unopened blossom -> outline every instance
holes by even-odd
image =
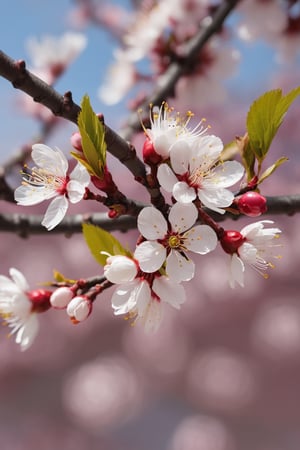
[[[195,270],[195,264],[188,256],[189,251],[203,255],[215,249],[217,242],[217,237],[215,232],[207,225],[194,225],[198,217],[198,212],[196,207],[193,203],[187,204],[175,203],[170,210],[168,218],[168,223],[160,211],[153,207],[147,207],[142,210],[138,217],[138,228],[143,237],[147,240],[138,245],[133,256],[139,261],[140,268],[145,272],[150,273],[160,269],[162,265],[166,262],[166,273],[172,280],[183,281],[187,281],[193,278]]]
[[[157,272],[151,273],[144,273],[138,265],[138,261],[129,258],[125,256],[118,255],[108,260],[108,265],[103,269],[108,280],[117,284],[111,300],[115,315],[124,315],[135,322],[139,322],[143,324],[146,332],[156,332],[162,321],[164,307],[167,303],[176,309],[179,309],[181,304],[185,302],[185,292],[182,285]],[[116,266],[119,269],[120,277],[118,280]]]
[[[170,150],[175,143],[184,140],[188,142],[194,141],[207,131],[207,127],[204,126],[205,119],[203,119],[195,126],[190,126],[190,122],[194,115],[191,111],[188,111],[185,116],[183,116],[177,112],[164,101],[160,107],[156,106],[151,107],[150,112],[150,128],[144,128],[144,131],[148,139],[153,145],[155,152],[163,158],[164,160],[169,158]]]
[[[66,308],[69,303],[74,296],[74,293],[72,289],[68,287],[60,287],[53,291],[53,292],[50,298],[50,302],[53,307],[57,309],[62,309]]]
[[[24,206],[35,205],[40,203],[45,200],[53,199],[48,207],[43,220],[42,225],[51,230],[58,225],[65,215],[68,208],[69,202],[73,203],[77,203],[83,198],[86,188],[90,181],[90,177],[84,166],[78,163],[72,172],[68,174],[68,161],[62,152],[57,148],[53,149],[43,144],[34,144],[32,147],[32,158],[36,165],[30,172],[24,174],[22,185],[15,190],[15,199],[18,204]]]
[[[88,297],[84,296],[76,296],[68,303],[67,308],[67,313],[73,323],[76,324],[83,321],[87,319],[87,318],[90,314],[92,310],[92,302]]]
[[[233,193],[227,189],[240,180],[244,172],[243,166],[238,161],[227,161],[223,163],[220,160],[223,147],[222,141],[217,137],[213,135],[204,135],[195,140],[189,142],[185,141],[175,142],[171,148],[170,153],[170,159],[171,167],[165,163],[159,166],[157,175],[160,184],[167,192],[171,192],[176,201],[183,203],[189,203],[194,201],[198,197],[203,205],[214,211],[222,214],[225,212],[222,208],[230,206],[234,198]]]
[[[278,228],[265,228],[265,224],[273,224],[273,221],[267,220],[263,220],[249,225],[243,228],[241,232],[228,230],[221,240],[221,244],[224,250],[231,255],[229,275],[229,283],[232,288],[237,284],[244,287],[244,276],[246,264],[253,268],[265,278],[268,278],[267,269],[274,268],[274,264],[270,260],[273,258],[280,258],[280,255],[274,253],[280,245],[276,241],[282,231]]]
[[[43,36],[39,41],[34,37],[29,38],[27,42],[27,48],[32,60],[33,68],[46,70],[47,69],[54,79],[64,71],[71,62],[83,51],[87,44],[87,39],[85,35],[81,33],[71,32],[65,32],[62,36],[58,37],[47,35]]]
[[[3,275],[0,275],[0,314],[3,318],[5,322],[11,329],[10,335],[14,334],[16,343],[20,345],[22,351],[23,351],[29,348],[33,342],[38,332],[39,326],[37,315],[33,310],[33,304],[30,300],[29,295],[29,286],[23,274],[15,268],[11,268],[9,272],[11,279]]]

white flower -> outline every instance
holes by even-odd
[[[128,60],[125,53],[120,50],[116,50],[115,55],[115,61],[110,67],[106,77],[103,83],[98,90],[98,96],[104,103],[108,105],[112,105],[117,103],[123,99],[123,98],[133,86],[136,80],[136,71],[134,66],[132,62]]]
[[[31,172],[24,175],[22,185],[15,190],[15,199],[18,204],[24,206],[35,205],[43,201],[55,197],[49,205],[46,212],[42,223],[48,230],[52,230],[65,216],[68,206],[68,202],[75,203],[79,202],[84,196],[86,186],[89,184],[90,177],[84,166],[78,163],[72,172],[68,176],[68,163],[66,158],[62,152],[57,148],[55,150],[43,144],[34,144],[32,147],[32,158],[36,165]]]
[[[150,123],[151,127],[148,129],[144,129],[146,135],[153,144],[155,151],[165,159],[169,158],[170,147],[176,142],[183,139],[187,141],[194,140],[206,132],[207,128],[202,126],[204,119],[201,120],[195,127],[190,129],[188,125],[194,114],[190,111],[187,112],[185,118],[168,106],[167,102],[163,102],[160,108],[156,106],[152,107],[150,111]]]
[[[11,268],[9,272],[12,279],[0,274],[0,314],[8,325],[12,329],[11,333],[16,335],[15,340],[18,345],[19,343],[22,351],[23,351],[30,347],[38,332],[39,324],[36,314],[32,312],[32,304],[27,295],[29,287],[24,275],[16,269]]]
[[[165,276],[162,276],[158,273],[145,274],[137,266],[137,262],[125,256],[118,255],[108,258],[108,263],[105,267],[105,274],[108,280],[118,284],[112,296],[112,305],[115,315],[120,315],[125,314],[126,318],[141,322],[144,326],[146,332],[155,332],[159,328],[162,318],[164,305],[169,304],[178,310],[185,299],[185,292],[183,286]],[[118,278],[117,273],[118,267],[120,271],[120,277]]]
[[[230,206],[234,198],[234,194],[225,188],[233,185],[240,180],[244,172],[243,166],[238,161],[228,161],[221,163],[220,158],[223,147],[222,141],[218,137],[211,135],[201,136],[196,140],[189,142],[185,141],[175,142],[170,151],[170,159],[171,167],[166,164],[161,164],[158,169],[158,180],[162,187],[168,192],[172,192],[173,197],[179,202],[184,203],[189,203],[193,201],[198,197],[203,205],[221,214],[225,212],[222,208]]]
[[[166,272],[170,279],[180,282],[189,280],[194,277],[195,266],[192,260],[188,259],[187,252],[190,251],[203,255],[215,249],[217,242],[217,237],[215,232],[207,225],[194,225],[198,217],[198,211],[194,204],[185,204],[175,203],[170,210],[168,219],[170,226],[160,211],[153,207],[147,207],[142,210],[138,217],[138,227],[140,232],[147,240],[138,245],[133,256],[139,261],[140,268],[145,272],[150,273],[158,270],[166,260]]]
[[[229,283],[233,289],[237,283],[238,284],[243,287],[244,285],[244,281],[245,263],[251,266],[265,278],[268,278],[268,274],[265,271],[269,268],[274,268],[274,265],[270,262],[270,258],[280,258],[280,255],[274,255],[274,249],[280,245],[274,243],[274,239],[278,238],[281,231],[279,228],[264,228],[264,224],[272,224],[274,221],[264,220],[249,225],[243,228],[240,233],[244,240],[235,253],[233,253],[231,257]]]
[[[81,33],[69,32],[65,32],[61,37],[57,37],[46,35],[41,38],[40,42],[34,37],[28,39],[27,44],[27,48],[31,58],[33,66],[38,69],[49,69],[53,70],[54,67],[63,69],[67,66],[83,51],[87,44],[87,39],[85,35]]]

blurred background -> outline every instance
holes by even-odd
[[[1,450],[99,450],[300,450],[300,390],[299,217],[281,215],[270,217],[282,231],[282,258],[267,281],[252,270],[247,271],[246,288],[229,289],[227,278],[228,257],[220,250],[198,259],[196,279],[186,285],[187,301],[180,311],[169,311],[156,335],[146,335],[140,327],[131,327],[122,318],[113,316],[110,301],[112,291],[108,290],[97,300],[92,314],[86,321],[74,326],[63,311],[52,311],[40,316],[40,334],[28,351],[22,353],[12,338],[6,340],[7,328],[1,327],[0,360],[0,428]],[[205,116],[213,132],[226,143],[244,134],[247,111],[252,101],[266,90],[281,87],[285,93],[300,84],[299,32],[299,2],[282,2],[275,0],[245,1],[227,19],[222,33],[212,48],[219,63],[208,69],[199,86],[189,77],[179,83],[176,97],[167,101],[183,112],[190,108],[199,119]],[[122,33],[133,28],[132,21],[142,20],[132,15],[134,7],[142,2],[118,1],[113,2],[57,0],[11,0],[1,7],[0,38],[2,50],[15,59],[25,59],[29,68],[32,64],[27,44],[29,38],[40,39],[43,35],[60,36],[69,30],[86,35],[87,44],[55,82],[55,88],[62,93],[71,90],[77,104],[87,92],[95,112],[102,112],[108,125],[117,131],[125,124],[129,109],[151,90],[151,84],[124,89],[118,103],[102,92],[117,92],[112,73],[107,71],[114,62]],[[32,288],[52,279],[54,268],[73,280],[99,274],[103,271],[90,254],[81,235],[59,236],[49,233],[24,239],[11,233],[2,233],[0,237],[0,273],[7,275],[10,267],[15,267],[24,273]],[[48,120],[23,93],[15,91],[6,80],[0,78],[0,124],[1,128],[0,161],[4,165],[11,156],[40,138],[49,145],[58,146],[67,154],[71,151],[70,136],[77,128],[62,119],[46,135],[43,127]],[[264,195],[298,194],[300,190],[299,147],[299,100],[295,100],[273,144],[268,160],[271,164],[282,155],[290,159],[261,187]],[[127,196],[148,202],[147,196],[134,181],[131,174],[113,158],[109,158],[109,167]],[[1,212],[43,213],[46,206],[23,208],[0,201]],[[292,43],[283,31],[288,25],[279,11],[283,4],[288,6],[295,27]],[[138,60],[141,73],[158,72],[156,59],[150,57]],[[200,8],[199,19],[210,1],[168,2],[174,6]],[[125,234],[114,232],[124,245],[134,246],[137,235],[135,230]],[[106,211],[97,205],[90,203],[70,208],[69,212]],[[228,229],[239,229],[252,221],[246,218],[235,223],[228,221],[223,225]],[[192,22],[187,14],[181,29],[183,35]],[[132,139],[140,155],[142,139],[140,135]],[[10,183],[15,187],[20,183],[16,172],[10,175]]]

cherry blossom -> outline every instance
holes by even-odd
[[[23,274],[13,267],[9,271],[11,279],[3,275],[0,275],[0,313],[10,328],[12,328],[10,335],[16,334],[15,339],[16,343],[20,345],[21,350],[23,351],[29,348],[33,342],[38,332],[39,326],[37,315],[32,312],[32,303],[28,296],[29,286]]]
[[[265,278],[269,278],[266,272],[267,268],[274,268],[274,264],[270,262],[270,258],[280,258],[280,256],[274,254],[274,250],[280,245],[274,243],[274,239],[278,238],[281,232],[280,228],[265,228],[265,224],[271,224],[274,222],[267,219],[247,225],[240,231],[242,232],[227,230],[221,240],[221,244],[224,250],[231,255],[229,275],[229,284],[233,289],[237,283],[244,288],[244,282],[245,264],[249,265],[253,268]]]
[[[147,137],[153,145],[155,151],[164,159],[169,158],[169,153],[172,146],[174,144],[178,141],[186,140],[188,142],[195,140],[207,131],[207,128],[202,125],[206,121],[203,119],[194,127],[189,127],[189,123],[194,114],[190,111],[187,112],[185,117],[181,115],[172,108],[165,102],[159,107],[157,106],[152,107],[150,111],[150,128],[143,128]]]
[[[169,304],[176,309],[179,309],[181,304],[185,302],[185,292],[182,285],[157,272],[149,273],[144,273],[140,268],[137,260],[132,260],[126,256],[116,255],[107,259],[108,264],[104,268],[104,273],[108,280],[118,285],[115,290],[112,297],[112,305],[115,315],[124,315],[129,319],[142,323],[147,333],[157,331],[161,323],[165,304]],[[120,272],[120,278],[117,277],[117,272]]]
[[[193,278],[195,270],[195,264],[186,254],[190,251],[204,255],[215,249],[217,242],[217,237],[214,231],[207,225],[194,225],[198,217],[198,212],[195,204],[185,204],[175,203],[171,208],[168,219],[169,224],[160,211],[153,207],[147,207],[142,210],[138,217],[138,227],[140,232],[147,240],[138,245],[135,251],[134,256],[139,262],[141,269],[145,272],[150,273],[160,269],[166,260],[166,272],[170,279],[180,281],[187,281]]]
[[[76,324],[83,321],[87,319],[87,318],[90,314],[92,310],[92,302],[88,297],[84,296],[76,296],[68,303],[67,308],[67,313],[74,324]]]
[[[230,206],[234,198],[233,193],[226,189],[239,181],[243,175],[244,171],[243,167],[238,161],[227,161],[223,163],[220,160],[223,147],[222,141],[217,137],[213,135],[204,135],[191,142],[185,141],[175,142],[170,149],[170,159],[171,167],[165,163],[159,166],[157,175],[160,184],[167,192],[171,192],[176,201],[183,203],[189,203],[194,201],[198,197],[203,205],[221,214],[225,212],[222,208]]]
[[[54,81],[56,77],[62,73],[71,62],[83,51],[87,44],[87,39],[85,35],[81,33],[67,32],[60,37],[56,37],[48,35],[43,36],[39,41],[34,37],[28,39],[27,44],[27,49],[31,57],[33,68],[41,70],[47,70],[52,76]]]
[[[90,177],[84,166],[78,163],[72,172],[68,175],[68,163],[66,158],[62,152],[57,148],[53,149],[43,144],[34,144],[32,147],[32,158],[36,165],[30,172],[24,174],[22,186],[18,187],[15,191],[15,199],[18,204],[25,206],[38,204],[45,200],[53,198],[46,212],[42,223],[48,230],[52,230],[65,217],[69,202],[73,203],[77,203],[83,198],[86,188],[89,183]]]

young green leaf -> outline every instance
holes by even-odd
[[[249,142],[252,149],[255,154],[258,161],[261,164],[267,154],[272,141],[276,134],[282,122],[287,111],[292,103],[300,93],[300,87],[297,87],[286,95],[283,97],[281,89],[272,90],[267,92],[254,101],[249,110],[247,117],[247,129],[249,137]]]
[[[81,111],[78,117],[78,125],[81,136],[83,152],[85,158],[88,164],[85,165],[91,174],[96,176],[102,178],[104,168],[106,161],[105,129],[103,124],[99,119],[91,107],[89,98],[86,94],[81,101]],[[76,159],[78,159],[77,154]]]
[[[85,224],[84,222],[83,226],[83,234],[87,244],[92,254],[98,263],[103,266],[106,264],[107,254],[112,255],[119,255],[132,256],[130,252],[124,248],[121,244],[115,237],[105,230],[97,226],[90,224]]]
[[[259,184],[261,183],[267,178],[282,164],[288,160],[288,158],[284,157],[280,157],[276,162],[266,169],[260,177],[257,184]]]

